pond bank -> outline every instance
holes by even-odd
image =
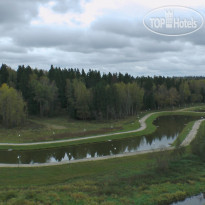
[[[128,153],[118,154],[116,155],[106,156],[94,158],[79,159],[71,161],[52,162],[39,164],[0,164],[0,167],[38,167],[53,166],[67,164],[92,161],[97,161],[101,160],[117,158],[122,157],[126,157],[135,155],[139,155],[148,153],[164,151],[172,150],[175,148],[173,147],[167,147],[162,149],[162,148],[151,150],[147,150],[134,152]],[[205,119],[201,119],[201,120],[196,121],[193,126],[187,137],[182,143],[182,146],[186,146],[190,144],[193,139],[194,139],[201,124],[204,120]]]

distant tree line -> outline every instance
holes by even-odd
[[[167,107],[179,106],[191,103],[200,103],[205,102],[205,78],[201,77],[165,77],[161,76],[147,77],[134,77],[128,74],[114,73],[103,74],[95,70],[90,70],[86,73],[83,69],[64,69],[51,67],[49,71],[37,69],[33,69],[29,66],[25,67],[24,65],[20,66],[15,70],[4,64],[0,68],[0,82],[1,88],[7,86],[7,91],[10,87],[17,92],[17,96],[22,96],[22,110],[27,110],[28,115],[52,116],[67,112],[71,117],[79,119],[115,119],[122,118],[127,116],[134,115],[142,109],[159,109]],[[3,116],[0,112],[0,118],[3,119]]]

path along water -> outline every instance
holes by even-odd
[[[104,142],[104,145],[102,146],[102,143],[90,143],[85,146],[95,146],[98,144],[99,152],[94,149],[87,150],[80,145],[76,146],[70,146],[67,148],[61,148],[67,151],[62,150],[61,149],[59,153],[57,149],[33,151],[23,151],[24,155],[23,153],[18,151],[13,151],[8,153],[0,151],[0,167],[34,167],[45,166],[58,165],[81,162],[90,161],[102,160],[121,157],[136,155],[153,152],[157,152],[162,150],[161,146],[164,145],[163,150],[170,150],[174,148],[169,146],[169,145],[178,135],[184,126],[184,123],[188,123],[189,121],[194,120],[190,117],[186,117],[182,122],[182,116],[171,116],[167,117],[161,117],[156,120],[159,126],[158,131],[161,130],[161,133],[153,133],[157,136],[150,135],[138,137],[127,139],[129,142],[129,147],[126,143],[128,142],[125,140],[121,140]],[[203,120],[197,120],[189,133],[187,137],[182,144],[183,146],[187,146],[194,138],[200,125]],[[139,130],[145,129],[146,126],[145,121],[152,114],[150,114],[141,119],[141,125],[143,125]],[[172,133],[172,128],[168,129],[165,125],[169,125],[175,122],[172,126],[178,128]],[[41,155],[45,155],[46,151],[46,158],[42,156],[37,160],[34,159]],[[107,147],[109,151],[105,150],[103,146]],[[79,147],[80,152],[75,151]],[[85,154],[88,150],[90,154]],[[167,135],[165,138],[165,130]],[[128,131],[131,132],[137,132],[136,131]],[[7,158],[7,153],[9,157],[11,158]],[[19,158],[16,157],[19,156]]]

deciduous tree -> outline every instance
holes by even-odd
[[[54,82],[50,82],[48,78],[43,76],[38,80],[37,77],[33,76],[32,75],[31,85],[34,95],[34,99],[39,103],[40,109],[40,113],[41,117],[44,116],[53,114],[56,103],[57,97],[57,88]]]
[[[26,106],[25,102],[24,102],[21,94],[13,88],[8,86],[7,84],[3,84],[0,89],[0,117],[2,121],[3,124],[7,127],[11,127],[20,125],[25,121],[26,115]]]

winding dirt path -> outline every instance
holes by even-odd
[[[106,156],[95,158],[82,159],[70,161],[56,162],[51,163],[35,164],[0,164],[0,167],[41,167],[52,166],[68,164],[75,163],[83,162],[96,161],[102,160],[111,159],[122,157],[126,157],[130,156],[146,154],[146,153],[150,153],[168,150],[172,150],[175,148],[173,147],[165,147],[164,149],[160,148],[152,150],[138,151],[130,153],[119,154],[110,156]],[[196,137],[197,132],[201,124],[205,119],[202,119],[195,122],[191,130],[181,145],[184,146],[186,146],[190,144],[192,140]],[[143,117],[140,122],[141,122],[141,126],[138,130],[144,130],[143,129],[143,127],[146,128],[146,124],[145,123],[146,119],[154,113],[153,113]],[[132,130],[134,131],[124,132],[125,133],[136,132],[137,130]]]
[[[141,131],[145,129],[146,129],[146,125],[145,121],[152,115],[155,113],[151,113],[144,116],[144,117],[139,120],[140,124],[140,128],[139,128],[135,130],[127,131],[123,132],[119,132],[107,134],[91,136],[87,137],[83,137],[70,139],[61,140],[49,141],[41,142],[25,143],[0,143],[0,146],[5,146],[3,145],[10,146],[22,146],[35,145],[50,144],[59,143],[70,142],[84,140],[96,138],[99,138],[109,136],[124,134],[132,133]]]

